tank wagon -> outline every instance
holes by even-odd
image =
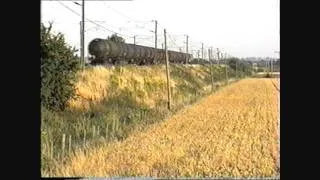
[[[138,45],[125,43],[119,43],[112,41],[98,38],[91,41],[88,48],[89,54],[93,56],[91,59],[91,64],[95,65],[98,64],[105,64],[103,63],[112,64],[134,64],[141,65],[160,64],[165,63],[165,50],[161,49],[158,49],[150,47]],[[173,51],[168,50],[169,62],[172,63],[185,63],[192,59],[192,55],[190,54]]]

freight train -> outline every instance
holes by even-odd
[[[111,65],[120,64],[131,64],[142,65],[161,64],[165,63],[165,50],[144,46],[133,44],[124,43],[120,43],[109,40],[101,39],[98,38],[93,40],[89,44],[89,48],[88,46],[89,53],[92,57],[90,59],[92,65],[105,64],[113,64]],[[193,58],[191,54],[190,54],[173,51],[168,51],[169,63],[186,63]]]

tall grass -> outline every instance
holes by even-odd
[[[278,121],[279,116],[278,105],[278,92],[274,87],[270,79],[247,79],[231,85],[218,92],[203,99],[193,106],[182,110],[164,121],[153,126],[142,132],[136,132],[122,142],[107,144],[92,148],[88,152],[78,151],[68,160],[67,165],[61,165],[54,171],[57,176],[116,177],[138,176],[143,177],[178,178],[193,177],[234,177],[238,178],[259,177],[274,177],[279,176],[279,170]]]
[[[211,92],[211,84],[210,67],[205,65],[171,65],[170,69],[173,109],[170,113],[167,109],[167,100],[165,66],[161,65],[155,65],[142,67],[132,66],[105,68],[107,67],[91,67],[83,71],[78,74],[77,93],[78,98],[69,102],[70,108],[64,112],[54,113],[42,108],[41,137],[41,168],[42,176],[50,176],[54,168],[62,164],[67,160],[69,155],[68,148],[68,140],[70,135],[72,140],[71,155],[76,148],[84,150],[90,146],[97,146],[103,143],[115,141],[121,141],[134,131],[141,131],[149,125],[164,119],[181,108],[196,101]],[[219,85],[219,83],[225,80],[224,68],[219,66],[214,66],[213,71],[216,89]],[[62,135],[66,134],[66,145],[65,154],[62,154]],[[229,68],[229,78],[234,77],[235,73]]]

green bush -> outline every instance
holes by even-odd
[[[60,33],[55,35],[51,32],[52,24],[50,24],[48,28],[41,24],[41,38],[40,49],[41,71],[41,104],[50,110],[58,111],[63,110],[67,107],[67,103],[71,98],[75,97],[75,87],[76,73],[79,69],[79,61],[75,55],[73,54],[77,51],[68,46],[65,42],[64,36]]]
[[[107,40],[110,40],[114,42],[121,43],[125,43],[125,39],[121,37],[116,34],[112,34],[112,35],[107,37]]]
[[[257,72],[263,72],[266,71],[262,68],[258,68]]]
[[[232,70],[236,71],[239,65],[240,60],[237,58],[232,57],[232,58],[227,59],[227,63],[231,69],[234,69]]]

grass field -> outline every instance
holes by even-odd
[[[168,111],[167,106],[166,71],[164,65],[142,66],[121,66],[109,68],[96,66],[88,68],[78,74],[77,91],[78,98],[69,102],[70,108],[63,112],[51,112],[42,107],[41,116],[41,172],[44,177],[55,175],[54,170],[65,162],[70,154],[79,149],[84,151],[89,147],[94,147],[100,144],[105,144],[116,141],[122,141],[128,137],[131,133],[137,130],[141,131],[151,125],[165,119],[187,105],[192,104],[201,98],[208,95],[211,91],[211,84],[210,67],[205,65],[179,65],[171,64],[170,69],[172,96],[172,110]],[[225,82],[225,71],[223,67],[219,66],[213,66],[214,88],[216,90],[223,86]],[[229,80],[234,80],[235,72],[229,69]],[[63,141],[63,135],[65,135],[65,141]]]
[[[279,156],[278,142],[279,135],[278,125],[279,125],[278,92],[272,83],[270,79],[263,79],[254,78],[250,79],[244,79],[225,87],[219,91],[182,110],[164,121],[154,124],[144,131],[136,131],[125,140],[93,147],[86,151],[79,150],[72,155],[65,164],[61,164],[51,173],[55,176],[92,176],[99,177],[122,176],[175,177],[267,177],[280,175],[278,166]]]

